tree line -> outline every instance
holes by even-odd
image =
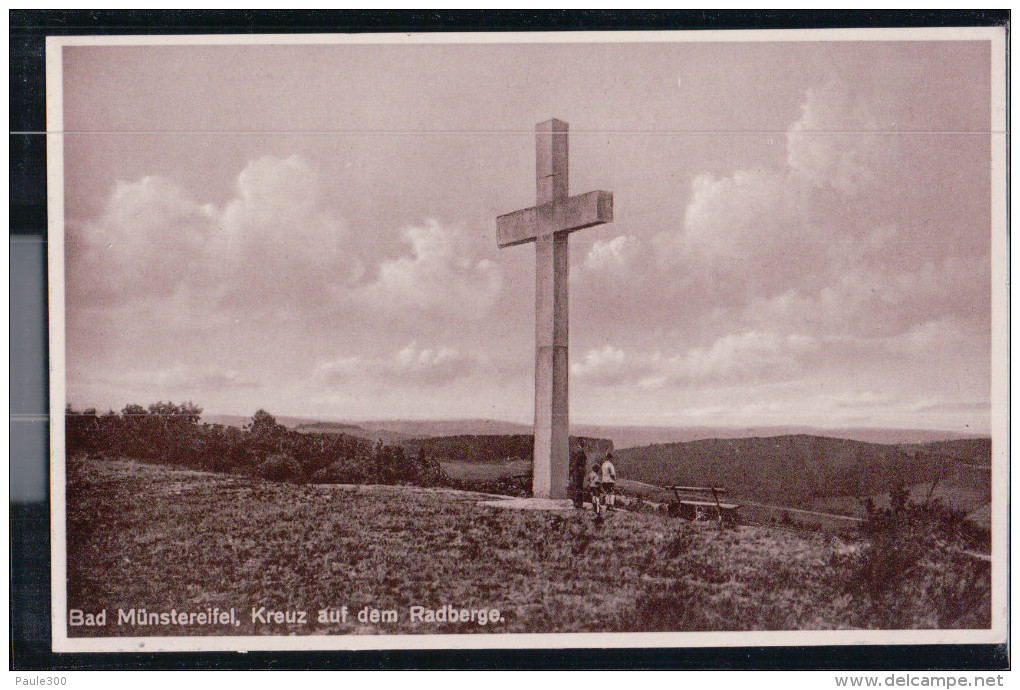
[[[279,481],[322,483],[347,483],[412,484],[424,486],[451,485],[437,460],[422,450],[415,454],[406,454],[403,448],[344,434],[300,433],[277,423],[274,416],[262,409],[255,412],[250,423],[241,428],[200,422],[202,409],[190,401],[179,404],[161,401],[148,405],[128,404],[118,413],[111,410],[100,415],[94,408],[76,412],[69,404],[65,412],[65,445],[68,458],[84,455],[104,457],[124,457],[202,470],[243,474]]]

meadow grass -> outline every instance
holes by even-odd
[[[70,628],[70,635],[462,633],[586,631],[835,629],[867,624],[852,576],[864,543],[842,537],[751,525],[720,530],[712,523],[690,523],[652,513],[618,511],[600,525],[588,511],[548,512],[503,509],[479,505],[477,493],[398,486],[295,485],[246,477],[184,470],[132,461],[76,458],[67,463],[68,607],[86,610],[142,608],[154,611],[236,608],[240,627]],[[466,609],[499,609],[504,619],[499,624],[411,622],[408,612],[413,605],[434,610],[447,604]],[[306,623],[252,624],[252,607],[309,612]],[[399,612],[395,623],[362,623],[353,616],[364,606]],[[346,605],[351,614],[346,623],[318,623],[317,611]]]

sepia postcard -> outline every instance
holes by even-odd
[[[855,30],[63,37],[47,39],[53,651],[120,651],[675,647],[1005,642],[1007,616],[1007,179],[1005,28]]]

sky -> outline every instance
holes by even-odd
[[[496,248],[495,216],[534,205],[534,125],[554,117],[570,122],[570,194],[600,189],[613,191],[615,222],[573,233],[570,240],[570,401],[572,422],[669,426],[801,425],[930,428],[987,433],[990,424],[991,338],[990,55],[988,42],[668,42],[397,45],[64,46],[63,61],[67,400],[75,406],[118,410],[128,403],[193,400],[210,413],[250,415],[256,410],[324,419],[488,418],[530,422],[533,413],[534,247]]]

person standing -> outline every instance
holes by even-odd
[[[600,471],[600,492],[604,498],[608,511],[615,511],[615,485],[617,477],[615,467],[612,461],[614,455],[610,450],[601,466]]]
[[[575,507],[579,509],[583,508],[585,493],[584,482],[585,484],[585,473],[587,465],[587,457],[582,444],[578,453],[571,458],[570,473],[570,489]]]
[[[601,480],[600,466],[596,462],[592,467],[585,480],[595,515],[601,517],[601,490],[600,486]]]

